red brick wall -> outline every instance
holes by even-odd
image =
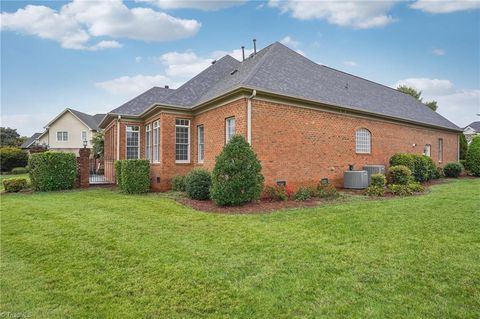
[[[361,169],[364,164],[379,164],[387,166],[390,157],[395,153],[401,152],[422,154],[425,144],[431,144],[431,151],[432,157],[438,165],[448,162],[457,160],[457,134],[444,131],[394,123],[378,120],[362,118],[315,110],[284,105],[254,99],[252,103],[252,145],[262,163],[266,184],[273,184],[278,180],[286,180],[288,184],[295,188],[305,184],[317,184],[321,178],[328,177],[337,186],[343,186],[343,171],[348,169],[348,164],[354,164],[356,169]],[[372,133],[371,148],[371,154],[355,154],[355,131],[359,128],[366,128]],[[437,162],[438,138],[443,138],[444,142],[443,163]]]

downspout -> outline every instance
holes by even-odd
[[[121,115],[118,115],[116,126],[117,126],[117,150],[116,159],[119,160],[120,160],[120,123]]]
[[[247,98],[247,140],[250,145],[251,145],[252,141],[252,118],[251,120],[252,112],[252,100],[256,95],[256,90],[253,90],[252,95]]]

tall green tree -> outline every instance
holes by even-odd
[[[468,147],[468,143],[466,138],[464,134],[462,133],[460,136],[460,142],[459,155],[459,159],[461,160],[465,160],[467,155]]]
[[[26,137],[22,137],[18,134],[16,129],[14,129],[7,127],[0,127],[0,146],[3,147],[7,146],[16,147],[20,146],[26,139]]]
[[[397,90],[403,93],[410,95],[416,99],[423,103],[430,108],[435,111],[438,109],[437,101],[433,100],[428,102],[423,102],[422,99],[423,99],[421,95],[423,93],[420,91],[418,91],[414,88],[403,85],[397,86]]]
[[[94,158],[103,158],[104,154],[104,133],[102,132],[98,132],[96,133],[95,133],[92,139],[93,150],[92,148],[92,150]]]

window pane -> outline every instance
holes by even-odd
[[[438,161],[442,162],[443,160],[443,139],[438,139]]]
[[[175,157],[176,161],[189,161],[189,129],[190,121],[183,119],[176,119],[176,132]]]
[[[160,156],[159,151],[160,153],[159,143],[160,145],[160,132],[159,123],[157,122],[154,123],[153,138],[153,161],[155,162],[159,162]]]
[[[138,159],[139,157],[139,127],[137,126],[126,126],[126,159]]]
[[[371,134],[369,130],[361,128],[363,129],[357,129],[356,132],[356,153],[370,153],[371,151]]]
[[[202,126],[198,126],[198,160],[199,162],[203,162],[204,158],[204,127]]]
[[[234,117],[226,119],[226,143],[228,143],[235,133],[235,118]]]

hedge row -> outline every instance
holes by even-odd
[[[51,151],[47,151],[47,152],[31,154],[29,161],[29,172],[32,186],[34,190],[41,191],[49,191],[70,189],[74,187],[74,185],[77,173],[77,163],[75,154],[71,153],[66,153]]]
[[[0,168],[2,172],[10,172],[13,168],[20,167],[25,167],[28,162],[28,153],[20,148],[8,147],[2,147],[0,150]]]
[[[436,177],[437,173],[436,166],[434,162],[430,157],[424,155],[401,153],[393,155],[390,159],[390,166],[397,166],[401,165],[405,166],[411,170],[414,179],[418,182],[424,182],[432,179]]]
[[[123,192],[131,194],[138,194],[145,193],[149,192],[150,188],[150,164],[148,160],[120,160],[115,162],[115,172],[119,189]]]

